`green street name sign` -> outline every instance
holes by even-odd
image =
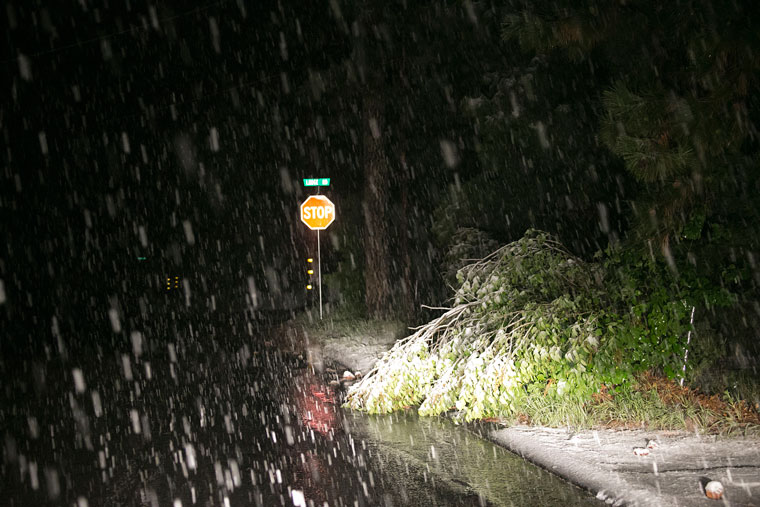
[[[315,186],[330,186],[330,178],[314,178],[308,179],[304,178],[303,181],[304,186],[308,187]]]

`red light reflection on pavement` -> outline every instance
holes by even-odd
[[[335,392],[329,387],[315,374],[309,372],[301,376],[297,384],[293,399],[301,419],[305,426],[325,436],[332,435],[341,428],[338,406],[339,402]]]

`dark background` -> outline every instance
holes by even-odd
[[[575,253],[588,258],[612,244],[664,261],[695,265],[716,283],[740,290],[749,309],[756,298],[757,152],[757,68],[755,10],[743,3],[696,1],[664,6],[645,1],[616,4],[551,2],[377,2],[373,1],[289,2],[228,0],[213,2],[7,2],[1,13],[3,30],[0,117],[3,149],[0,155],[0,270],[5,296],[0,315],[4,330],[3,351],[41,350],[55,323],[80,339],[93,339],[110,328],[109,310],[116,310],[125,322],[155,321],[164,310],[197,315],[218,304],[236,311],[294,310],[314,304],[306,290],[305,259],[315,255],[314,235],[299,222],[296,210],[308,191],[300,184],[303,177],[332,177],[327,194],[338,207],[338,219],[322,237],[327,299],[362,310],[368,293],[385,295],[367,307],[371,316],[398,316],[412,323],[425,319],[419,305],[442,303],[448,296],[445,259],[458,227],[477,227],[499,243],[518,239],[529,226],[556,233]],[[707,153],[686,169],[647,179],[631,165],[631,157],[653,154],[624,152],[605,137],[605,128],[634,129],[653,146]],[[677,96],[691,102],[695,120],[658,118],[647,110],[628,122],[618,118],[608,95],[622,83],[646,98],[652,108],[672,115]],[[381,164],[370,161],[371,119],[379,120]],[[176,291],[165,291],[165,278],[179,276],[188,282]],[[376,180],[384,190],[377,209],[369,198]],[[367,220],[370,213],[384,218],[379,232]],[[698,230],[686,241],[685,224]]]

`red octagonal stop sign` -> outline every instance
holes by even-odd
[[[335,219],[335,206],[325,195],[312,195],[303,202],[300,207],[300,215],[301,221],[305,223],[311,230],[325,230]]]

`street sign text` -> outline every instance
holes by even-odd
[[[335,219],[335,206],[326,196],[320,195],[309,196],[301,205],[300,210],[300,215],[301,221],[307,225],[311,230],[325,230]]]
[[[330,186],[330,178],[312,178],[308,179],[304,178],[303,181],[304,186],[308,187],[313,186]]]

